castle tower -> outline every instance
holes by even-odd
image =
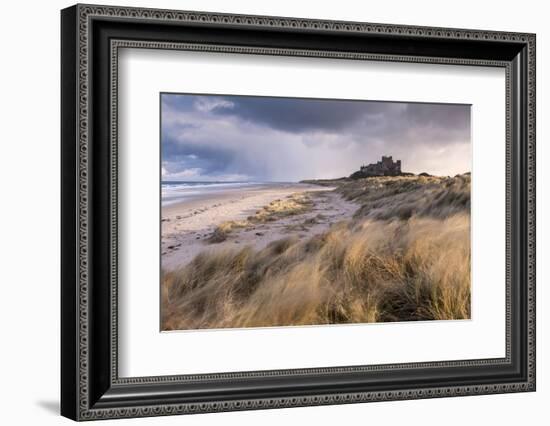
[[[387,167],[392,167],[393,165],[393,163],[392,156],[382,156],[382,164],[386,166]]]

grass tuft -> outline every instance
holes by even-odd
[[[303,194],[293,194],[284,199],[279,199],[275,200],[268,205],[259,210],[253,215],[242,221],[227,221],[217,226],[210,236],[206,240],[211,243],[219,243],[225,241],[234,229],[250,227],[259,224],[274,221],[286,217],[305,213],[311,209],[314,204],[309,195]]]

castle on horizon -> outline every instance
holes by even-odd
[[[392,156],[382,156],[382,159],[376,163],[361,166],[359,172],[363,177],[380,176],[397,176],[401,175],[401,160],[393,161]]]

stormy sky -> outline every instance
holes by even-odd
[[[331,100],[240,96],[161,94],[161,109],[162,179],[168,181],[293,181],[347,176],[364,164],[378,161],[382,155],[392,155],[394,159],[402,159],[402,171],[418,173],[425,172],[436,175],[453,175],[471,170],[470,105]]]

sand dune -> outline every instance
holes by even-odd
[[[426,320],[453,320],[470,318],[470,175],[466,174],[452,178],[415,176],[407,177],[383,177],[340,182],[335,190],[327,186],[323,192],[305,192],[272,202],[248,216],[241,215],[236,225],[226,224],[220,243],[211,242],[213,233],[206,234],[203,249],[184,266],[163,273],[161,318],[163,330],[279,326]],[[286,211],[289,205],[297,214]]]

